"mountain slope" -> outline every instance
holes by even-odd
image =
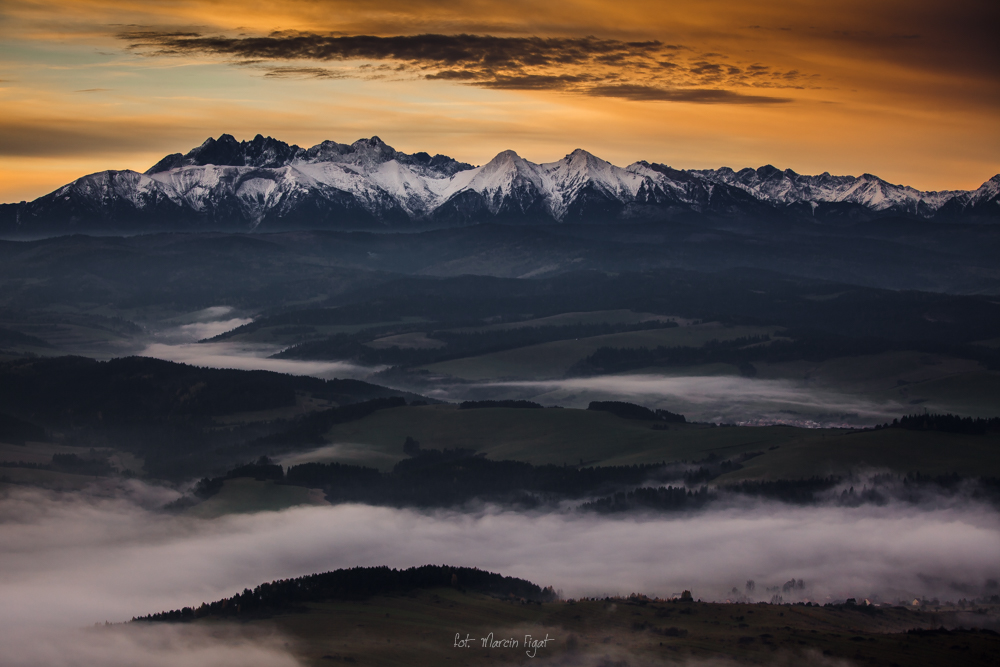
[[[660,219],[696,215],[743,219],[865,220],[889,215],[945,221],[1000,222],[1000,174],[975,191],[925,192],[887,182],[875,176],[807,176],[769,166],[753,169],[680,170],[642,161],[621,169],[579,148],[556,162],[535,164],[508,150],[478,168],[442,155],[398,152],[376,136],[349,144],[326,141],[307,149],[259,135],[243,143],[226,134],[207,141],[185,154],[169,154],[143,174],[131,171],[105,171],[85,176],[34,201],[0,206],[0,231],[9,233],[136,232],[159,230],[395,229],[438,227],[493,222],[526,223],[601,222]]]

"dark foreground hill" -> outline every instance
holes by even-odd
[[[696,601],[698,590],[669,600],[637,595],[554,601],[552,591],[522,580],[469,568],[427,566],[405,570],[357,568],[266,584],[211,604],[142,617],[139,621],[185,621],[197,625],[237,619],[246,636],[285,636],[287,649],[303,664],[434,665],[448,664],[479,665],[503,663],[524,664],[643,666],[721,660],[723,664],[858,664],[913,666],[956,664],[993,666],[1000,644],[997,603],[989,600],[962,600],[959,605],[924,602],[916,606],[867,605],[865,601],[843,600],[832,603],[705,603]]]

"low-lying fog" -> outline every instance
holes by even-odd
[[[272,344],[223,341],[213,342],[200,342],[253,321],[251,319],[231,317],[233,309],[227,306],[216,306],[182,316],[156,332],[145,346],[135,351],[138,355],[204,367],[243,370],[264,370],[297,375],[308,375],[325,379],[340,378],[364,379],[380,369],[339,361],[306,361],[269,358],[283,348]]]
[[[263,370],[296,375],[306,375],[327,379],[339,378],[362,379],[369,377],[377,369],[339,361],[310,361],[268,358],[280,349],[272,345],[220,342],[216,343],[177,343],[173,344],[157,343],[149,344],[138,355],[204,367],[243,370]]]
[[[804,507],[752,502],[691,513],[605,516],[572,512],[518,513],[491,506],[475,512],[410,510],[358,505],[306,506],[280,511],[205,519],[167,514],[155,509],[180,494],[132,480],[113,497],[84,492],[58,493],[28,488],[11,489],[0,500],[0,648],[8,665],[71,664],[85,666],[204,664],[224,666],[295,665],[283,637],[257,637],[241,626],[124,626],[104,628],[103,623],[223,598],[262,582],[347,567],[385,564],[400,568],[430,563],[478,567],[554,586],[569,598],[638,592],[668,597],[687,589],[703,600],[770,599],[827,601],[855,597],[890,602],[920,597],[956,600],[995,592],[1000,574],[1000,514],[994,508],[969,502],[918,506],[899,503],[851,508],[834,506]],[[780,588],[792,579],[802,583],[788,591]]]
[[[668,597],[689,588],[697,599],[722,600],[733,597],[732,587],[745,594],[745,581],[755,580],[755,600],[769,600],[777,591],[788,601],[869,597],[893,602],[918,596],[955,600],[982,595],[1000,575],[1000,515],[994,509],[973,503],[932,509],[892,503],[881,507],[801,507],[757,503],[693,513],[601,516],[570,512],[524,514],[491,507],[478,512],[424,511],[355,505],[297,507],[279,512],[231,515],[209,520],[170,515],[142,507],[135,499],[17,489],[0,500],[0,627],[74,625],[113,621],[217,599],[269,580],[361,565],[404,567],[433,563],[479,567],[557,587],[570,597],[638,592]],[[772,589],[792,579],[804,581],[804,588],[789,592]],[[132,487],[148,497],[147,489]]]
[[[627,374],[542,381],[520,381],[470,384],[444,381],[431,385],[398,387],[448,401],[517,398],[534,400],[546,405],[585,408],[592,400],[623,400],[682,413],[691,420],[721,423],[766,424],[780,423],[802,426],[858,426],[886,422],[912,410],[912,406],[806,385],[799,381],[752,379],[735,376],[690,376],[639,374]],[[297,375],[309,375],[328,379],[336,377],[369,380],[379,384],[386,381],[372,375],[380,369],[342,361],[312,361],[269,358],[281,348],[270,344],[226,342],[197,343],[209,330],[185,328],[193,325],[182,325],[164,335],[163,342],[153,342],[137,353],[146,356],[205,367],[272,371]],[[220,325],[224,323],[212,322],[204,326]]]
[[[912,410],[912,406],[884,399],[846,393],[797,381],[780,379],[754,379],[728,375],[690,376],[671,374],[624,374],[582,378],[570,378],[541,381],[516,381],[471,383],[442,380],[421,385],[396,387],[448,401],[491,399],[531,399],[547,405],[584,408],[592,400],[624,400],[681,413],[694,421],[761,425],[775,423],[802,426],[867,426],[888,421]],[[183,316],[161,331],[137,354],[205,367],[273,371],[298,375],[310,375],[327,379],[337,377],[368,380],[382,385],[387,382],[374,374],[383,368],[368,367],[345,361],[311,361],[269,358],[283,348],[274,344],[225,341],[199,342],[252,321],[233,317],[233,308],[217,306]]]

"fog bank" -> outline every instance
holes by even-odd
[[[55,665],[71,665],[75,667],[177,667],[181,665],[196,665],[200,667],[298,667],[301,663],[290,655],[282,638],[278,636],[262,636],[261,627],[243,628],[233,624],[218,624],[212,627],[168,624],[130,625],[107,627],[60,629],[36,629],[14,632],[0,629],[0,645],[3,651],[2,664],[6,667],[51,667]]]
[[[289,374],[314,376],[325,379],[340,378],[364,379],[379,369],[338,361],[307,361],[287,359],[274,359],[269,357],[282,349],[273,345],[224,342],[212,343],[155,343],[147,345],[138,355],[203,367],[244,370],[263,370]]]
[[[779,587],[790,579],[803,580],[804,588],[785,595],[786,601],[875,597],[889,602],[919,596],[955,599],[981,595],[1000,574],[1000,517],[995,510],[975,504],[930,509],[891,503],[881,507],[796,507],[767,504],[683,514],[609,517],[571,513],[523,514],[492,508],[476,513],[404,510],[356,505],[300,507],[278,512],[226,516],[209,520],[166,515],[142,508],[126,498],[94,498],[79,493],[57,494],[23,488],[0,499],[0,627],[11,629],[77,625],[113,621],[226,597],[257,583],[346,567],[383,564],[401,568],[430,563],[477,567],[552,585],[572,597],[640,592],[667,597],[687,588],[704,600],[726,600],[733,588],[755,579],[757,600],[770,600],[769,587]]]

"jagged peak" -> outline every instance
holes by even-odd
[[[392,152],[396,151],[377,136],[373,136],[370,138],[361,138],[351,144],[356,150],[373,149]]]
[[[577,148],[570,153],[566,155],[564,159],[568,161],[584,161],[588,162],[596,161],[602,163],[606,163],[606,161],[581,148]]]
[[[513,150],[510,149],[499,152],[488,164],[517,164],[526,162],[520,155]]]
[[[259,133],[244,142],[225,132],[186,152],[168,155],[146,172],[154,178],[132,180],[123,173],[107,171],[74,182],[74,196],[93,197],[102,189],[137,197],[165,197],[176,204],[200,211],[215,204],[211,198],[231,196],[230,189],[244,187],[247,193],[264,181],[274,180],[277,206],[294,206],[302,196],[327,196],[319,191],[327,187],[353,196],[377,218],[386,207],[402,207],[409,216],[428,216],[445,200],[468,189],[488,195],[490,211],[508,206],[505,197],[513,196],[519,206],[542,201],[554,220],[596,193],[628,206],[631,201],[650,207],[669,201],[695,206],[714,191],[732,205],[760,204],[786,205],[807,202],[851,202],[876,211],[897,210],[928,217],[953,198],[962,197],[954,206],[975,206],[994,201],[1000,189],[1000,173],[972,192],[920,192],[911,187],[894,185],[868,172],[859,176],[801,175],[789,168],[780,169],[768,163],[757,168],[684,170],[642,160],[623,169],[579,147],[556,161],[539,164],[524,159],[514,150],[501,151],[482,167],[474,167],[440,154],[398,152],[377,136],[358,139],[349,145],[327,140],[306,150]]]
[[[482,167],[481,170],[486,171],[512,170],[517,171],[531,170],[534,165],[523,158],[513,150],[508,149],[500,152]]]

